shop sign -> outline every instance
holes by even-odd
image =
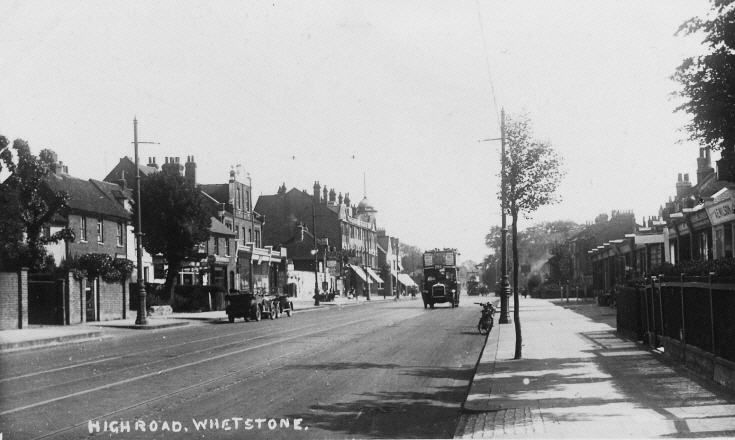
[[[709,215],[712,225],[718,225],[735,220],[735,205],[732,200],[725,200],[721,202],[711,206],[706,209]]]
[[[693,228],[698,228],[704,226],[709,226],[710,224],[708,214],[706,210],[702,210],[689,216],[689,220]]]

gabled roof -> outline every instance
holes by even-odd
[[[212,198],[221,203],[228,203],[230,198],[229,193],[229,184],[201,184],[197,185],[198,189]]]
[[[115,191],[118,191],[121,196],[123,195],[118,185],[105,182],[91,180],[84,180],[76,178],[64,173],[50,173],[44,180],[47,186],[54,192],[65,191],[69,194],[68,206],[71,211],[79,211],[87,214],[114,217],[121,219],[128,220],[130,216],[121,203],[116,200]]]
[[[235,232],[234,232],[228,228],[221,222],[215,217],[212,216],[211,219],[212,220],[210,230],[211,233],[222,234],[220,235],[236,236]]]

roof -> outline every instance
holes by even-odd
[[[197,185],[198,189],[211,197],[221,203],[228,203],[230,198],[229,191],[229,184],[201,184]]]
[[[223,235],[236,236],[236,233],[228,228],[221,222],[215,217],[212,216],[211,219],[212,220],[210,230],[211,233],[215,233]]]
[[[50,173],[44,180],[47,186],[54,192],[65,191],[69,194],[68,208],[73,211],[80,211],[89,214],[94,214],[128,220],[131,216],[116,198],[125,196],[118,185],[106,182],[91,180],[83,180],[64,173]]]

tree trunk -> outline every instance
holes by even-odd
[[[179,273],[181,266],[181,261],[177,260],[173,262],[169,260],[165,283],[164,287],[164,291],[169,295],[169,305],[172,305],[174,301],[174,292]]]
[[[513,317],[515,326],[516,340],[514,359],[522,359],[522,339],[521,324],[519,316],[519,292],[518,287],[519,269],[517,237],[517,229],[518,213],[514,205],[512,208],[512,244],[513,266],[513,288],[514,308]]]

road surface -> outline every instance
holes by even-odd
[[[466,295],[456,310],[442,303],[434,309],[425,309],[419,298],[305,312],[262,322],[199,323],[184,327],[153,331],[116,330],[116,336],[89,343],[4,354],[0,362],[0,431],[5,439],[88,438],[452,438],[458,421],[460,408],[485,340],[475,329],[480,309]]]

